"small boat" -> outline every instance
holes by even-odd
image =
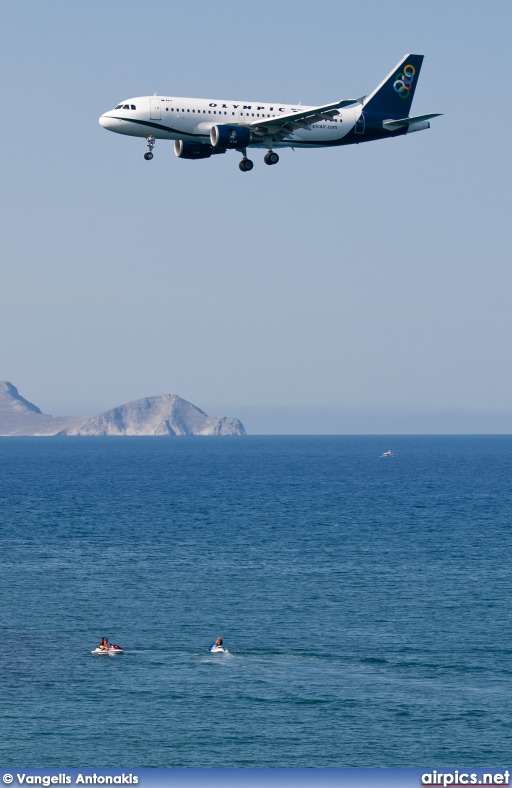
[[[118,654],[123,652],[123,650],[120,646],[112,644],[107,648],[101,648],[97,647],[95,650],[91,651],[91,654],[104,654],[111,655]]]
[[[210,650],[211,653],[228,653],[228,650],[223,647],[223,646],[212,644],[209,650]]]
[[[389,450],[385,452],[380,456],[383,457],[392,457],[394,456],[392,452]]]

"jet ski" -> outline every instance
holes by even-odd
[[[228,653],[227,649],[220,645],[212,644],[210,647],[209,651],[212,653]]]
[[[105,654],[112,655],[122,653],[123,649],[119,646],[115,644],[111,644],[108,648],[103,648],[97,647],[95,650],[91,651],[91,654]]]

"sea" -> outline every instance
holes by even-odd
[[[4,767],[200,767],[229,768],[489,766],[511,760],[512,732],[512,436],[250,436],[246,437],[0,438],[0,764]],[[102,636],[123,647],[122,655],[91,655]],[[212,655],[209,645],[220,636],[229,652]]]

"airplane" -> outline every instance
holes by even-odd
[[[247,156],[247,148],[267,148],[263,161],[268,165],[274,165],[280,160],[276,148],[309,148],[334,147],[400,136],[430,128],[430,119],[439,117],[440,113],[409,116],[423,60],[423,55],[407,54],[371,94],[357,99],[346,99],[319,106],[280,104],[275,102],[235,101],[162,96],[145,96],[124,100],[99,118],[100,125],[107,130],[126,135],[145,138],[149,149],[144,155],[145,160],[152,160],[156,139],[174,140],[175,155],[182,159],[199,160],[234,149],[243,155],[238,167],[244,172],[252,171],[254,164]]]

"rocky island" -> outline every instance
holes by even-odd
[[[22,397],[12,382],[0,382],[0,436],[150,436],[165,435],[172,436],[195,435],[246,435],[242,422],[235,418],[208,416],[196,406],[174,394],[167,394],[147,397],[121,405],[98,415],[86,418],[74,417],[55,417],[45,414],[35,405]]]

